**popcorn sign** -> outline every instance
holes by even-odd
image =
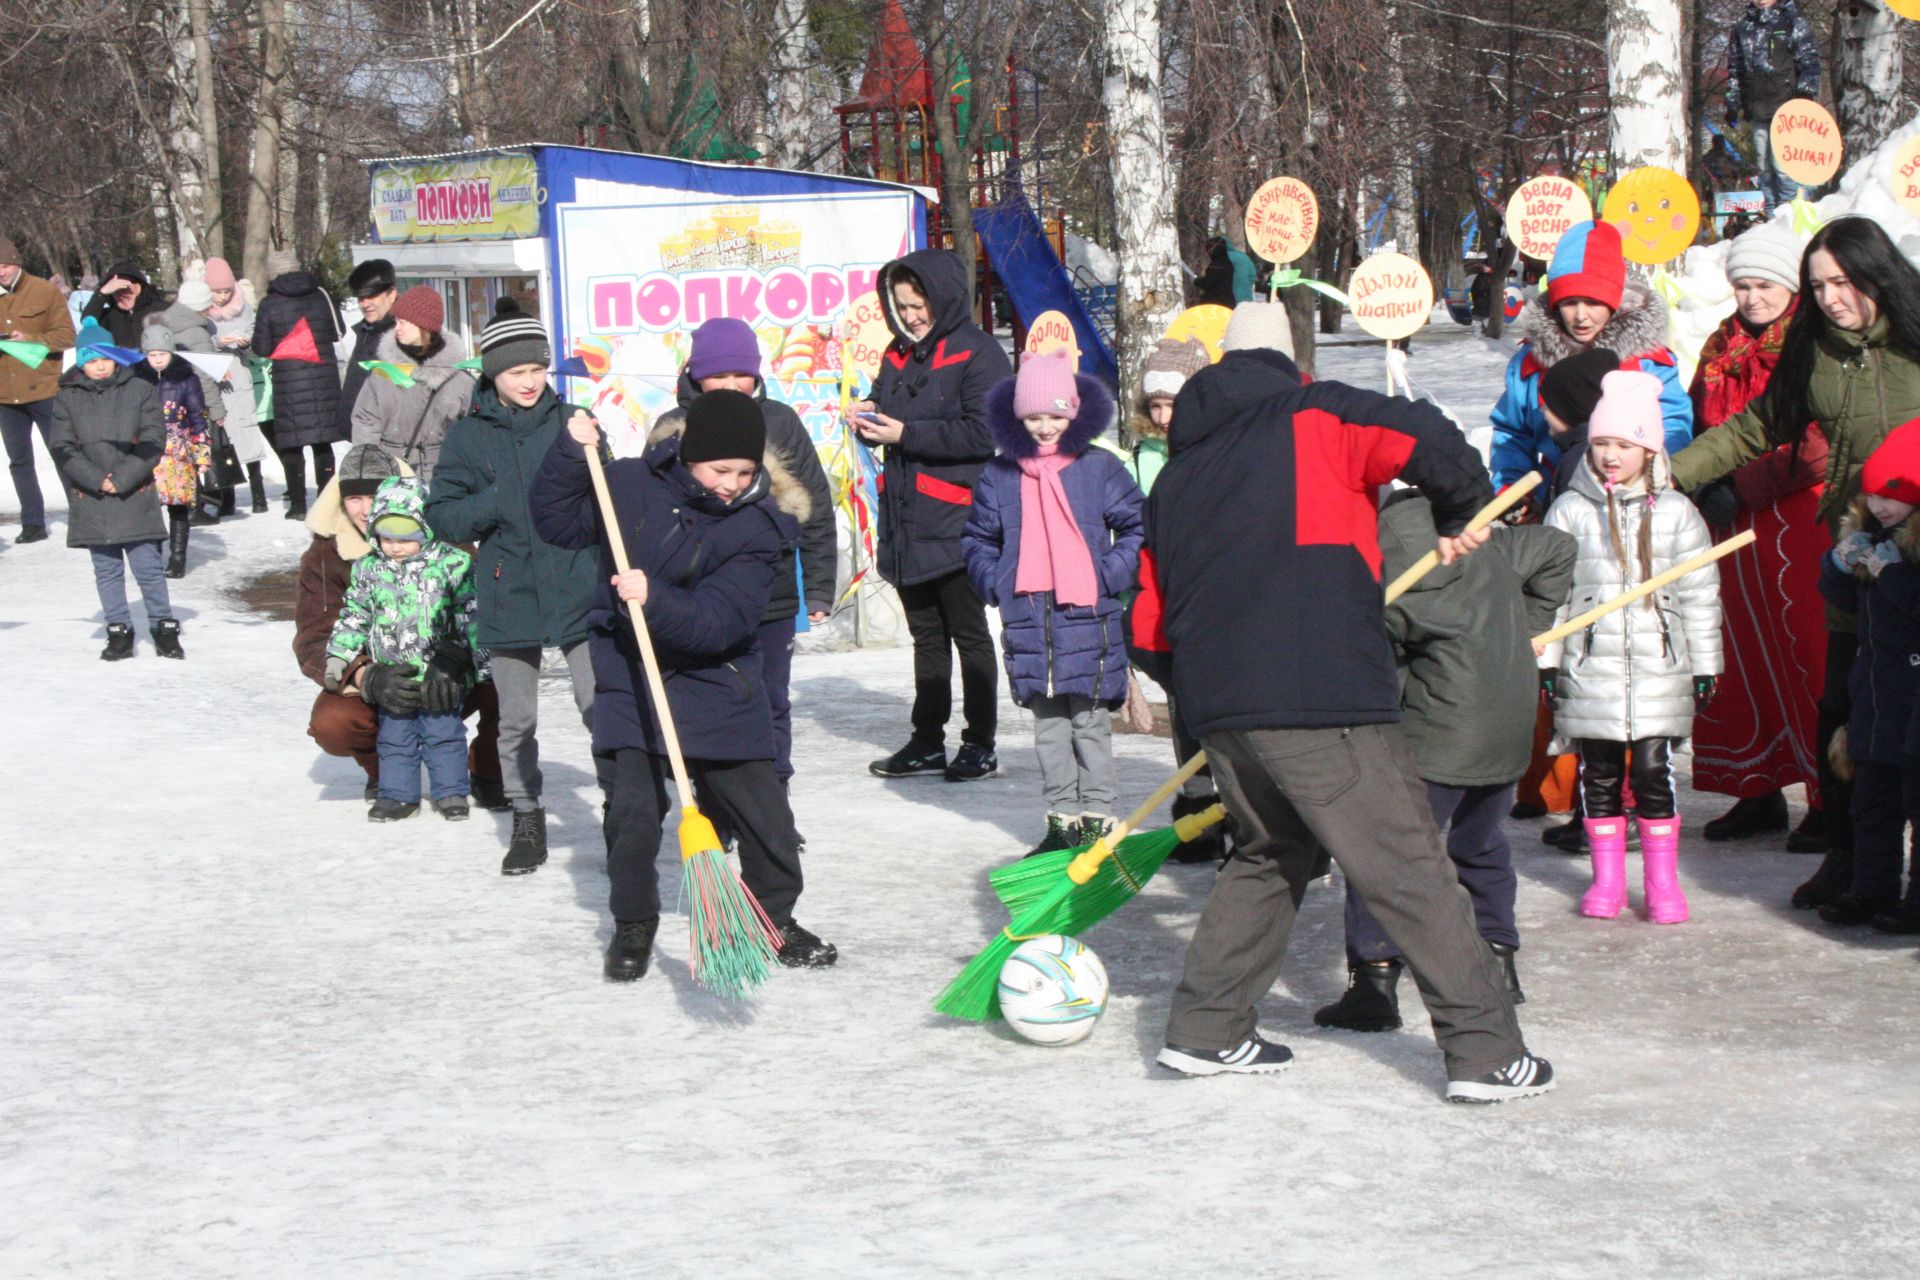
[[[1819,186],[1830,180],[1840,169],[1843,148],[1837,124],[1831,114],[1818,103],[1808,99],[1796,98],[1782,105],[1774,114],[1769,130],[1769,144],[1778,168],[1795,181],[1807,186]]]
[[[1269,261],[1282,264],[1291,262],[1305,254],[1315,239],[1320,217],[1316,198],[1311,188],[1298,179],[1282,176],[1270,180],[1257,189],[1247,206],[1245,216],[1245,237],[1249,248]]]
[[[1505,217],[1507,236],[1522,255],[1540,261],[1549,261],[1560,239],[1572,226],[1593,219],[1590,199],[1576,183],[1559,176],[1539,176],[1521,185],[1508,200]]]
[[[438,160],[379,163],[370,172],[370,203],[373,239],[380,243],[494,240],[538,235],[539,188],[536,164],[530,152],[496,152]]]

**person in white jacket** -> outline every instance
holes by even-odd
[[[1647,914],[1652,923],[1683,923],[1690,911],[1676,874],[1680,824],[1670,763],[1673,745],[1691,735],[1694,713],[1711,698],[1722,666],[1718,570],[1710,563],[1645,599],[1610,614],[1542,653],[1558,736],[1579,751],[1593,882],[1578,906],[1584,916],[1612,919],[1626,907],[1624,785],[1630,775],[1642,845]],[[1571,592],[1559,615],[1563,622],[1710,548],[1708,525],[1685,496],[1670,486],[1670,463],[1664,449],[1659,379],[1642,371],[1607,373],[1588,427],[1588,446],[1567,491],[1553,503],[1545,523],[1574,535],[1580,547]]]

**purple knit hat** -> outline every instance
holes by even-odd
[[[1043,414],[1072,419],[1077,415],[1081,401],[1075,381],[1075,362],[1070,354],[1063,350],[1043,355],[1029,356],[1022,362],[1017,378],[1014,399],[1014,414],[1020,418]]]
[[[762,358],[758,339],[751,327],[738,318],[724,317],[706,321],[693,332],[690,358],[687,367],[688,374],[695,382],[726,373],[749,373],[757,378],[761,377]]]

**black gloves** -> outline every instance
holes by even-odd
[[[1539,670],[1539,681],[1541,696],[1550,708],[1555,701],[1557,696],[1557,681],[1559,673],[1558,668],[1544,668]]]
[[[473,666],[470,652],[463,646],[448,646],[435,652],[429,660],[420,685],[420,705],[422,710],[432,713],[458,712],[464,704],[468,688],[468,678]]]
[[[1691,496],[1702,517],[1712,526],[1724,526],[1732,524],[1743,509],[1731,478],[1722,478],[1699,488]]]
[[[1696,674],[1693,678],[1693,693],[1696,712],[1702,710],[1711,702],[1717,691],[1718,676]]]
[[[381,710],[396,714],[414,713],[422,709],[422,684],[414,678],[409,668],[387,664],[373,664],[367,667],[361,678],[360,687],[363,699]]]

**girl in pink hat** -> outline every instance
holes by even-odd
[[[1717,568],[1708,564],[1644,600],[1617,611],[1545,650],[1541,657],[1558,737],[1579,751],[1593,883],[1579,903],[1580,914],[1611,920],[1626,907],[1624,782],[1631,781],[1643,854],[1647,915],[1654,924],[1687,921],[1690,909],[1676,877],[1679,830],[1670,756],[1675,745],[1690,736],[1695,712],[1711,698],[1722,666]],[[1608,372],[1588,428],[1588,443],[1568,490],[1552,504],[1546,523],[1572,534],[1580,544],[1573,585],[1560,620],[1578,615],[1709,548],[1712,539],[1698,510],[1670,484],[1659,379],[1648,372]]]

